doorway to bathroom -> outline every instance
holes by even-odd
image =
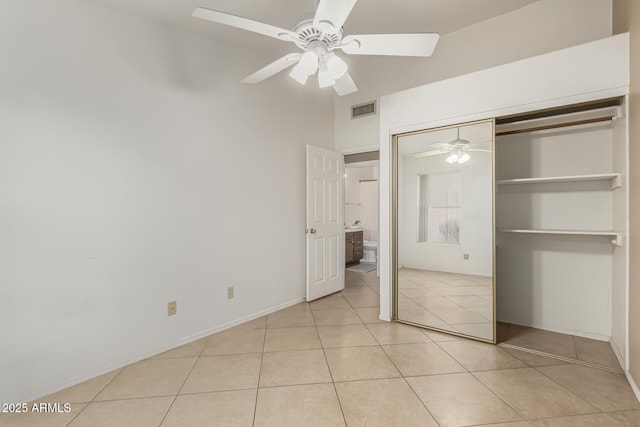
[[[356,278],[362,275],[378,277],[378,246],[379,224],[379,186],[378,182],[379,166],[379,151],[344,155],[345,170],[344,190],[345,238],[345,263],[346,275]]]

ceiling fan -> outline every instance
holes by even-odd
[[[472,158],[467,152],[492,152],[489,150],[474,148],[476,146],[487,143],[492,141],[485,141],[474,143],[472,143],[468,140],[460,138],[460,129],[457,127],[457,137],[447,143],[437,142],[430,144],[429,147],[433,147],[434,149],[413,154],[414,158],[421,158],[433,156],[450,153],[446,160],[449,164],[464,164]]]
[[[194,9],[193,16],[199,18],[239,28],[296,44],[303,51],[288,54],[245,78],[242,83],[256,84],[294,65],[290,76],[304,85],[310,75],[318,74],[318,80],[320,88],[332,86],[339,96],[345,95],[358,91],[357,87],[347,71],[347,64],[333,51],[339,49],[348,54],[363,55],[413,56],[424,57],[431,56],[439,38],[439,33],[371,34],[343,36],[342,26],[353,8],[357,0],[320,0],[314,16],[304,19],[295,26],[292,31],[222,12],[201,7]]]

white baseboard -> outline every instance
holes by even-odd
[[[623,355],[619,349],[619,348],[616,342],[613,338],[610,341],[610,345],[620,365],[625,372],[627,371],[628,367],[625,360]]]
[[[640,401],[640,388],[633,378],[628,370],[626,372],[626,377],[638,401]]]
[[[497,319],[498,322],[508,323],[520,326],[529,327],[535,328],[552,332],[560,333],[585,338],[608,342],[610,341],[610,337],[608,336],[598,334],[594,334],[586,332],[567,329],[550,327],[536,322],[527,323],[505,319]]]
[[[379,316],[379,319],[387,322],[391,322],[392,321],[390,316],[383,316],[381,313]]]
[[[296,299],[226,323],[185,337],[153,351],[144,353],[130,358],[122,359],[114,363],[84,374],[62,383],[46,391],[15,402],[31,402],[59,391],[121,368],[175,348],[241,324],[299,303],[305,301],[304,296]]]

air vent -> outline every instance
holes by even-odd
[[[353,119],[362,117],[376,114],[376,101],[371,101],[366,103],[352,106],[351,109],[351,118]]]

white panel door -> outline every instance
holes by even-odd
[[[307,301],[311,301],[344,289],[344,230],[343,173],[343,157],[340,153],[313,146],[307,145],[306,160],[306,194],[307,204],[306,208],[307,262]]]

